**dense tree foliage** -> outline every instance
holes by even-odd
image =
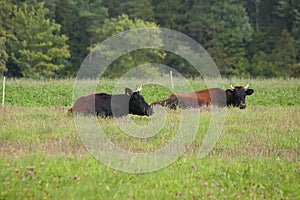
[[[59,35],[60,25],[54,22],[53,20],[44,18],[48,11],[44,6],[44,3],[37,3],[33,0],[31,4],[27,3],[23,3],[18,6],[14,5],[10,17],[10,26],[6,28],[4,35],[7,41],[6,44],[7,53],[9,56],[7,64],[8,66],[8,75],[35,78],[45,77],[46,78],[54,77],[58,71],[65,67],[68,63],[68,59],[70,55],[67,44],[65,44],[68,38],[64,35]]]
[[[0,7],[0,74],[15,77],[47,78],[52,77],[74,77],[82,62],[92,49],[99,43],[117,33],[134,28],[147,27],[160,27],[169,28],[184,33],[198,42],[207,50],[214,60],[223,76],[237,76],[252,77],[256,76],[271,77],[281,76],[300,77],[300,0],[223,0],[125,0],[54,0],[50,1],[36,0],[1,0]],[[120,76],[131,68],[149,62],[158,62],[175,68],[180,72],[188,76],[198,75],[191,65],[185,60],[172,53],[143,49],[123,56],[114,62],[104,74],[109,77],[116,77]]]
[[[6,51],[5,40],[4,36],[3,38],[2,36],[0,39],[0,74],[5,74],[3,73],[7,71],[6,64],[8,57],[8,55]]]
[[[135,67],[141,65],[148,63],[157,63],[161,62],[165,55],[164,53],[157,49],[140,49],[127,53],[123,55],[117,59],[109,66],[104,75],[111,78],[120,76],[130,69]],[[99,27],[97,31],[99,37],[99,41],[102,41],[112,36],[124,31],[137,28],[156,27],[158,26],[152,22],[146,22],[142,20],[137,18],[133,20],[126,15],[121,15],[117,17],[105,20],[103,26]],[[131,37],[134,37],[125,39],[132,42],[130,43],[135,46],[139,46],[144,42],[140,40],[144,38],[144,37],[140,35],[135,37],[134,33]],[[162,40],[152,40],[153,43],[157,43],[156,47],[157,46],[162,46]],[[143,75],[147,74],[146,71]],[[148,73],[154,73],[152,71]]]

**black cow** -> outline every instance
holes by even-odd
[[[91,94],[84,96],[78,98],[75,103],[73,107],[68,110],[70,113],[74,113],[89,114],[103,117],[112,116],[120,117],[128,114],[141,115],[141,116],[145,115],[149,116],[153,114],[153,110],[152,109],[146,101],[145,103],[144,97],[139,93],[142,89],[140,86],[137,90],[133,91],[128,88],[125,89],[125,94],[109,95],[111,94],[101,93]]]
[[[240,107],[238,108],[242,109],[246,108],[246,103],[245,99],[247,95],[252,95],[254,91],[253,89],[248,89],[249,85],[248,83],[245,87],[239,86],[237,86],[233,87],[231,83],[230,85],[230,89],[227,89],[226,92],[226,98],[227,106]]]
[[[211,104],[219,106],[229,106],[238,107],[242,109],[246,108],[246,104],[245,99],[246,95],[251,95],[255,91],[252,89],[248,89],[249,85],[248,83],[246,87],[238,86],[234,87],[230,83],[230,89],[224,90],[217,88],[212,88],[205,90],[198,91],[193,93],[178,94],[174,94],[170,95],[167,99],[159,101],[153,102],[152,101],[151,106],[156,105],[160,105],[168,107],[174,109],[177,107],[184,107],[182,108],[191,107],[197,107],[205,105],[209,106]]]

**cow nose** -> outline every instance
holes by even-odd
[[[150,107],[148,110],[147,108],[146,115],[149,116],[153,114],[153,109]]]
[[[241,103],[240,105],[240,109],[245,109],[246,108],[246,104],[245,103]]]

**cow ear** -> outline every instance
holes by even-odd
[[[228,89],[226,91],[227,96],[228,95],[232,95],[233,91],[234,90]]]
[[[253,89],[248,89],[245,91],[246,95],[252,95],[254,91]]]
[[[127,96],[131,96],[133,92],[132,91],[131,89],[127,88],[125,88],[125,93]]]

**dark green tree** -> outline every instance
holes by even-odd
[[[286,30],[286,34],[290,34],[294,41],[294,44],[296,48],[297,54],[298,55],[296,59],[300,62],[300,4],[299,0],[279,0],[274,9],[274,24],[273,26],[277,27],[279,33],[281,33],[281,31]],[[284,33],[281,37],[286,37]]]
[[[81,19],[78,13],[80,9],[74,1],[66,0],[55,0],[55,8],[53,13],[56,23],[61,24],[61,33],[68,37],[67,45],[68,43],[70,51],[70,56],[69,60],[71,65],[64,66],[66,67],[58,72],[65,77],[75,76],[81,64],[88,53],[88,49],[86,48],[90,45],[89,34],[85,28],[87,23],[87,22]]]
[[[276,73],[275,73],[273,64],[272,63],[272,51],[275,47],[276,39],[271,33],[270,29],[266,27],[261,27],[259,30],[253,33],[252,40],[249,44],[247,49],[247,53],[250,63],[250,67],[249,72],[251,76],[272,77],[274,77]]]
[[[5,37],[0,37],[0,76],[4,74],[7,70],[6,65],[8,58],[8,53],[7,55],[5,43],[6,39]]]
[[[287,66],[288,70],[288,76],[291,77],[300,78],[300,63],[296,63],[298,64],[290,64]]]
[[[44,4],[35,2],[29,5],[26,2],[14,7],[12,21],[13,25],[8,32],[7,45],[9,50],[9,56],[11,60],[11,65],[9,69],[17,68],[20,70],[21,76],[33,78],[40,78],[59,77],[58,71],[62,69],[67,63],[67,59],[70,55],[68,48],[66,44],[67,38],[65,35],[60,35],[60,25],[57,24],[52,20],[45,18],[46,14],[48,13],[48,9],[44,8]],[[8,71],[8,74],[13,75],[13,72]]]
[[[209,25],[211,23],[212,23],[213,18],[207,18],[207,16],[209,12],[209,8],[208,3],[210,2],[203,0],[194,0],[193,5],[190,12],[188,13],[189,17],[189,22],[188,26],[190,31],[189,35],[200,43],[203,43],[204,41],[204,37],[205,31]]]
[[[288,74],[288,66],[296,63],[296,49],[294,45],[294,40],[286,29],[284,29],[281,36],[278,41],[277,41],[274,49],[272,52],[273,57],[272,61],[276,71],[276,75],[278,76],[282,75],[287,76]]]
[[[272,14],[274,7],[276,3],[276,0],[245,0],[244,5],[247,11],[250,18],[251,23],[257,32],[258,31],[259,31],[262,26],[269,26],[272,20]]]
[[[149,63],[159,63],[159,61],[165,57],[164,53],[157,49],[139,49],[141,50],[136,50],[123,55],[112,63],[107,70],[104,75],[111,78],[118,77],[134,67],[144,64]],[[101,36],[98,41],[100,42],[105,39],[124,31],[137,28],[156,27],[158,26],[152,22],[147,22],[140,19],[136,19],[132,20],[126,15],[122,15],[115,18],[107,19],[104,23],[97,31],[98,35]],[[126,38],[126,41],[130,41],[131,45],[139,46],[144,43],[144,38],[140,35],[136,37],[130,35],[131,38]],[[152,39],[152,42],[157,44],[157,46],[162,46],[162,42],[160,38]],[[115,52],[113,48],[110,54],[114,54]]]
[[[131,19],[141,19],[145,21],[154,21],[154,9],[151,3],[151,0],[129,0],[124,2],[124,6],[126,10],[123,14],[127,14]]]
[[[275,77],[276,75],[273,63],[272,62],[272,55],[270,54],[268,54],[263,51],[257,51],[253,56],[251,60],[251,67],[249,68],[249,72],[251,76],[258,77],[267,77],[272,78],[270,77]]]
[[[168,28],[185,33],[185,34],[190,35],[188,32],[188,19],[189,17],[188,12],[191,8],[191,6],[192,6],[190,1],[178,0],[166,0],[162,1],[158,0],[154,0],[152,1],[154,8],[155,16],[155,20],[157,24],[161,27]]]
[[[76,1],[76,6],[81,9],[79,9],[79,19],[82,23],[80,24],[82,25],[81,29],[83,29],[87,34],[89,39],[89,43],[90,47],[93,46],[94,43],[97,36],[96,30],[102,26],[104,22],[104,21],[108,16],[108,11],[106,7],[104,7],[104,3],[100,0],[78,0],[80,1]]]
[[[202,14],[199,18],[195,16],[196,11],[190,13],[191,17],[189,18],[191,26],[195,31],[199,27],[197,32],[192,32],[199,35],[194,35],[194,38],[200,38],[201,42],[215,61],[222,75],[240,75],[242,74],[247,75],[247,70],[249,66],[248,59],[246,53],[246,45],[251,40],[253,29],[251,25],[246,11],[242,4],[235,0],[223,1],[216,1],[205,0],[201,1],[196,1],[197,5],[196,9]]]
[[[12,15],[13,5],[10,1],[6,0],[4,0],[0,2],[0,75],[2,75],[7,71],[8,57],[9,59],[8,51],[6,47],[7,36],[8,37],[12,36],[10,35],[12,34],[7,31],[12,25],[11,19]]]
[[[134,19],[136,18],[141,19],[145,21],[154,21],[155,14],[154,12],[154,8],[152,5],[152,1],[150,0],[125,0],[127,1],[121,0],[113,0],[115,1],[107,0],[103,0],[104,4],[108,9],[109,17],[115,18],[116,17],[123,14],[127,15],[130,19]]]
[[[299,62],[299,58],[300,48],[298,40],[300,32],[297,34],[299,19],[299,4],[292,0],[269,1],[260,0],[259,17],[260,20],[259,27],[253,35],[253,40],[249,43],[248,52],[248,57],[250,60],[251,68],[258,68],[250,71],[253,76],[266,76],[270,77],[279,76],[289,76],[289,67],[291,68],[295,63]],[[250,2],[257,2],[257,0],[247,1]],[[264,62],[265,67],[261,66]],[[259,59],[263,59],[260,62]]]

